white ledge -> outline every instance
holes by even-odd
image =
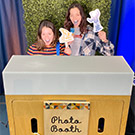
[[[73,56],[21,56],[14,55],[10,60],[5,68],[3,72],[3,76],[5,92],[5,95],[131,95],[131,91],[133,78],[133,72],[123,57],[119,56],[109,56],[111,57],[103,56],[81,56],[77,57]]]

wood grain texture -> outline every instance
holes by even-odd
[[[30,96],[24,95],[18,95],[20,96],[14,95],[6,95],[6,100],[8,116],[10,131],[10,135],[22,135],[26,134],[27,135],[31,135],[33,134],[31,130],[31,120],[32,118],[36,118],[38,122],[38,132],[40,135],[44,135],[44,119],[43,106],[43,102],[49,100],[82,100],[89,101],[90,103],[90,108],[89,127],[89,131],[88,135],[124,135],[125,133],[126,124],[128,112],[130,97],[131,96],[106,96],[86,95],[36,95],[28,95]],[[98,119],[102,117],[105,119],[104,132],[100,133],[98,131]]]

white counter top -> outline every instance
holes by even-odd
[[[123,57],[119,56],[113,56],[109,57],[105,56],[76,56],[78,57],[72,56],[34,56],[14,55],[10,60],[5,68],[3,72],[3,76],[5,92],[6,95],[131,95],[131,90],[133,78],[133,72],[126,62]]]

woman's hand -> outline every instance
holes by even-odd
[[[66,44],[70,45],[73,41],[71,41]]]
[[[106,32],[102,31],[101,31],[99,32],[98,33],[99,38],[103,41],[101,42],[103,42],[107,43],[108,41],[106,37]]]
[[[71,49],[68,47],[70,46],[66,47],[65,48],[64,53],[68,54],[69,56],[71,53]]]

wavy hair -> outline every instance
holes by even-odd
[[[54,35],[54,39],[51,44],[52,47],[55,47],[57,43],[58,39],[58,34],[56,29],[54,25],[51,21],[47,20],[42,20],[39,25],[38,29],[37,38],[37,42],[35,44],[37,48],[37,50],[41,51],[42,50],[46,47],[44,42],[41,37],[41,35],[43,27],[45,27],[49,28],[53,31]]]
[[[70,31],[70,28],[73,27],[73,24],[70,19],[70,10],[73,8],[78,8],[80,12],[81,18],[82,18],[79,26],[80,28],[81,34],[85,33],[86,31],[87,33],[87,26],[86,17],[84,11],[82,7],[79,3],[75,3],[71,4],[71,5],[68,9],[68,11],[66,15],[66,19],[64,23],[64,28],[65,28]]]

